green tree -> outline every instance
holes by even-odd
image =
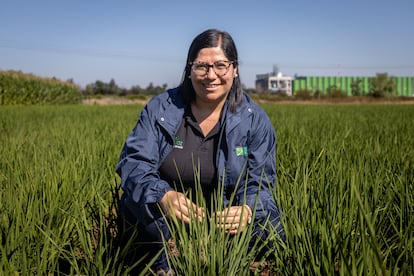
[[[352,95],[355,96],[359,96],[363,95],[362,84],[362,79],[354,79],[356,80],[352,80],[351,85],[350,83],[351,91]]]
[[[96,82],[92,84],[88,84],[86,87],[86,94],[89,95],[103,95],[105,91],[105,84],[103,81],[97,80]]]
[[[167,88],[167,84],[163,84],[162,86],[154,86],[154,85],[151,81],[148,86],[145,89],[145,94],[151,95],[155,95],[164,92]]]
[[[113,95],[121,93],[121,88],[119,88],[114,79],[111,79],[109,83],[105,83],[105,82],[98,80],[94,82],[96,83],[89,84],[86,86],[84,94],[87,95]]]
[[[336,98],[345,97],[346,95],[346,93],[340,89],[340,88],[335,85],[334,85],[327,87],[327,94],[329,97]]]
[[[387,73],[379,73],[375,76],[377,77],[370,78],[369,82],[370,84],[370,94],[375,97],[383,97],[388,95],[392,95],[396,94],[396,85],[394,80],[389,77]]]
[[[117,85],[114,79],[111,79],[108,85],[108,88],[106,92],[108,94],[115,95],[113,94],[118,94],[118,92],[120,89]]]
[[[138,85],[134,85],[136,86],[132,86],[129,90],[128,93],[134,95],[142,94],[144,90]]]

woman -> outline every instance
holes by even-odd
[[[147,249],[151,251],[153,256],[163,247],[162,241],[170,239],[170,234],[160,208],[167,217],[173,216],[188,224],[204,218],[204,210],[187,197],[184,192],[195,188],[194,169],[198,171],[203,194],[208,204],[212,192],[221,187],[224,191],[223,212],[215,214],[222,217],[222,227],[231,235],[243,231],[250,222],[254,223],[256,234],[265,239],[267,232],[258,226],[269,222],[273,224],[284,240],[283,228],[279,224],[279,211],[272,196],[272,189],[276,179],[275,159],[276,137],[272,124],[266,114],[242,91],[240,79],[238,75],[238,54],[233,40],[228,33],[213,29],[200,33],[193,41],[189,49],[182,82],[178,87],[156,96],[148,103],[141,113],[137,124],[127,139],[122,151],[117,171],[121,178],[121,184],[124,192],[121,200],[120,209],[121,214],[130,225],[136,225],[139,241],[152,243]],[[165,254],[161,254],[153,265],[154,270],[170,270]],[[240,179],[247,179],[247,185],[237,185]],[[234,200],[229,202],[233,194]]]

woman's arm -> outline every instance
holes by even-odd
[[[276,180],[276,134],[274,128],[265,112],[259,108],[255,113],[252,121],[249,141],[248,146],[248,154],[246,170],[247,170],[247,179],[241,179],[237,189],[237,205],[247,204],[252,210],[255,210],[255,218],[263,220],[268,216],[270,209],[275,209],[274,199],[272,193]]]
[[[159,209],[157,203],[161,201],[166,192],[172,190],[172,187],[166,182],[160,178],[158,170],[160,159],[160,135],[159,126],[157,126],[156,117],[152,115],[152,111],[156,103],[152,100],[141,112],[140,117],[136,125],[124,144],[116,171],[121,178],[121,186],[124,192],[124,204],[129,210],[141,223],[146,224],[151,220],[160,215]]]

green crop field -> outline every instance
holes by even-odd
[[[380,105],[370,104],[340,105],[272,105],[263,105],[277,131],[277,159],[278,179],[274,195],[284,212],[283,221],[287,236],[287,243],[269,253],[271,269],[283,275],[410,275],[414,268],[414,105]],[[124,249],[117,246],[118,234],[114,225],[119,179],[114,171],[123,142],[134,125],[142,106],[75,106],[52,106],[0,107],[0,275],[125,275],[129,270],[122,265]],[[210,240],[195,241],[188,238],[187,243],[208,244],[208,251],[194,254],[194,246],[188,245],[180,247],[178,256],[171,256],[179,275],[249,275],[245,265],[254,252],[243,254],[238,247],[228,247],[207,236]],[[227,254],[219,256],[222,249]]]

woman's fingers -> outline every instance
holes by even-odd
[[[179,220],[184,222],[188,224],[189,223],[193,220],[196,220],[201,221],[204,215],[204,212],[202,208],[200,208],[189,199],[183,194],[181,194],[178,199],[174,204],[174,211],[175,215]]]
[[[174,191],[168,191],[161,200],[160,204],[165,214],[170,217],[176,217],[177,219],[186,223],[190,223],[190,221],[194,219],[201,220],[204,216],[204,209],[200,208],[189,199],[182,193]]]
[[[250,208],[246,205],[242,206],[234,206],[227,208],[220,212],[216,213],[216,217],[218,226],[223,229],[227,232],[232,234],[236,234],[239,230],[244,231],[248,224],[251,218],[252,213]]]
[[[193,220],[202,221],[205,216],[204,209],[199,207],[182,193],[174,191],[168,191],[161,200],[160,205],[166,215],[170,217],[174,217],[183,222],[188,224]],[[215,214],[217,225],[228,233],[235,234],[239,231],[244,231],[251,219],[252,213],[250,206],[244,205],[242,206],[233,206],[226,208],[222,211]]]

